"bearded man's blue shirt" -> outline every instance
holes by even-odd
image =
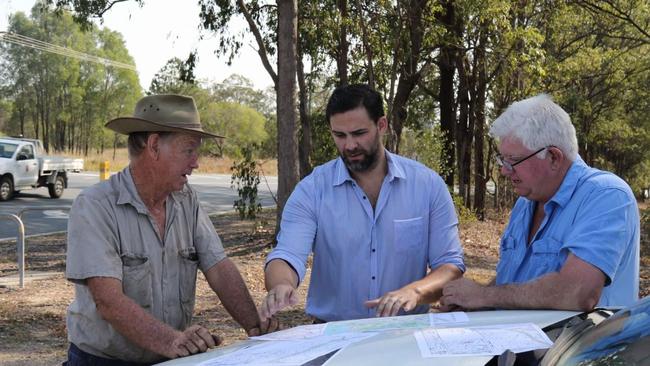
[[[297,272],[300,281],[304,281],[309,254],[313,252],[313,264],[306,308],[308,314],[326,321],[374,317],[376,310],[365,307],[364,302],[381,296],[425,277],[428,269],[450,263],[465,271],[457,228],[458,222],[453,202],[445,184],[439,175],[417,162],[386,151],[388,171],[383,183],[374,209],[363,191],[351,176],[343,161],[340,157],[314,169],[312,173],[298,184],[285,205],[276,247],[266,260],[283,259]],[[409,313],[422,313],[428,311],[428,305],[421,305]]]

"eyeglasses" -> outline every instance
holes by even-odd
[[[511,163],[507,162],[501,154],[497,154],[495,157],[496,161],[499,166],[504,168],[509,172],[513,172],[514,170],[514,166],[515,166],[525,161],[539,153],[550,147],[551,146],[546,146],[519,160],[513,163]]]

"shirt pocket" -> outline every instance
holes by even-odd
[[[425,246],[425,221],[423,217],[417,217],[415,218],[394,220],[394,244],[397,253],[401,253],[422,250]]]
[[[122,285],[124,294],[133,300],[145,309],[150,309],[152,302],[152,280],[151,265],[149,259],[145,254],[127,253],[121,254],[123,272],[122,281]]]
[[[532,255],[531,262],[532,268],[536,273],[537,276],[551,272],[554,272],[559,270],[562,264],[562,257],[560,252],[562,247],[562,243],[552,238],[543,238],[532,243]]]
[[[179,275],[179,286],[181,305],[183,313],[183,323],[180,329],[184,329],[190,325],[195,303],[196,283],[197,273],[199,260],[196,250],[194,247],[179,249],[180,262]]]
[[[513,237],[508,235],[502,238],[500,243],[500,247],[499,260],[497,264],[496,270],[497,276],[497,284],[507,283],[513,281],[513,277],[511,272],[513,272],[516,265],[512,264],[515,253],[515,245],[516,243]]]

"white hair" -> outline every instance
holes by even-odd
[[[528,150],[537,150],[551,145],[561,149],[570,161],[574,161],[578,153],[578,147],[575,129],[568,114],[546,94],[542,94],[513,103],[492,123],[489,133],[492,137],[500,140],[508,137],[518,139]]]

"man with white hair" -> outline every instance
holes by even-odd
[[[511,180],[514,191],[520,196],[513,208],[510,219],[500,243],[500,256],[496,278],[490,286],[482,286],[468,279],[460,279],[445,285],[441,302],[445,310],[459,307],[467,309],[494,308],[534,308],[576,310],[590,310],[597,306],[627,306],[638,299],[639,279],[639,213],[635,198],[629,186],[616,175],[587,166],[577,153],[578,148],[575,130],[567,113],[546,95],[539,95],[512,104],[492,125],[490,133],[499,143],[496,159],[503,175]]]

